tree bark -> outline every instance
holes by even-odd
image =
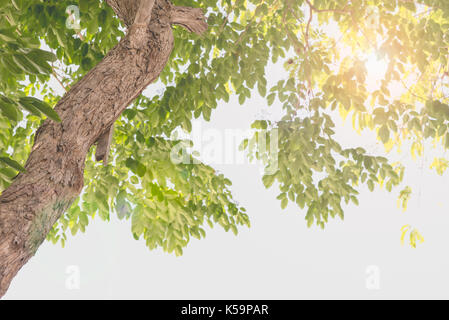
[[[91,146],[107,134],[115,121],[131,102],[137,98],[148,85],[158,77],[168,61],[174,42],[171,26],[181,20],[186,29],[199,33],[204,32],[207,28],[203,13],[197,9],[187,8],[180,10],[173,6],[169,0],[107,0],[108,4],[112,7],[128,28],[127,34],[107,56],[82,79],[60,100],[55,108],[61,119],[61,124],[46,120],[36,133],[34,145],[25,166],[26,172],[19,175],[11,185],[0,196],[0,298],[5,294],[13,278],[24,264],[35,254],[54,224],[80,194],[83,188],[83,179],[85,160]]]

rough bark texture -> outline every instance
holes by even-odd
[[[173,8],[172,13],[172,23],[183,27],[190,31],[190,32],[201,33],[205,32],[207,30],[208,26],[204,19],[203,13],[201,9],[193,9],[193,8],[177,6]]]
[[[202,12],[191,8],[176,9],[169,0],[107,0],[109,4],[128,27],[128,33],[106,57],[82,79],[57,103],[56,110],[63,122],[58,123],[48,120],[37,131],[33,148],[25,166],[26,172],[18,176],[10,187],[0,195],[0,297],[4,295],[14,277],[20,269],[35,253],[56,221],[79,195],[83,187],[83,175],[86,156],[91,146],[96,142],[100,143],[115,121],[128,105],[152,82],[157,78],[167,63],[173,47],[173,36],[170,24],[178,23],[195,32],[203,32],[207,27]],[[140,12],[137,17],[138,10],[150,10],[150,12]],[[149,21],[142,21],[143,16],[146,20],[150,17]],[[174,23],[173,16],[177,17]]]
[[[124,22],[127,27],[131,26],[133,23],[138,9],[139,3],[139,1],[133,0],[106,0],[106,1],[112,8],[120,19]]]

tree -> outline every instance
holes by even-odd
[[[65,244],[66,232],[84,232],[91,218],[98,215],[106,221],[114,210],[120,218],[132,218],[132,236],[144,239],[150,249],[158,247],[180,255],[191,237],[205,237],[204,224],[218,225],[237,234],[237,226],[250,225],[248,214],[234,201],[228,187],[232,182],[208,165],[196,162],[176,164],[169,159],[173,147],[183,142],[170,136],[177,127],[190,132],[192,119],[202,117],[208,121],[219,100],[228,101],[233,93],[243,105],[256,89],[270,104],[281,104],[285,115],[280,121],[258,120],[253,125],[255,136],[241,143],[248,156],[266,161],[267,169],[273,163],[269,153],[259,142],[258,136],[269,131],[278,133],[277,171],[265,173],[263,181],[267,188],[276,184],[280,190],[279,198],[284,209],[290,200],[306,211],[306,223],[324,228],[330,217],[344,217],[344,203],[358,203],[358,190],[363,183],[372,191],[378,184],[390,191],[404,180],[404,167],[360,148],[346,148],[336,140],[334,120],[338,109],[342,117],[352,116],[355,130],[374,130],[388,151],[408,143],[412,153],[420,155],[426,140],[433,139],[443,147],[449,149],[448,62],[449,34],[449,3],[444,0],[355,0],[350,2],[329,0],[249,0],[193,1],[187,0],[117,0],[97,1],[79,0],[76,6],[65,0],[0,0],[0,190],[0,296],[4,294],[18,271],[34,254],[45,239]],[[376,53],[387,67],[379,87],[372,89],[368,86],[370,53]],[[268,89],[265,70],[270,61],[284,61],[289,77]],[[152,96],[142,95],[143,90],[157,78],[164,86],[164,93]],[[53,76],[67,92],[59,98],[48,82]],[[442,174],[448,165],[446,159],[436,159],[433,166]],[[405,228],[415,246],[421,235],[415,230]],[[411,192],[408,187],[399,193],[404,207]],[[393,85],[404,89],[398,97],[392,94]]]

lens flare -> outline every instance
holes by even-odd
[[[388,63],[385,59],[379,58],[375,53],[371,53],[373,54],[368,55],[366,59],[365,65],[367,69],[368,75],[368,77],[373,78],[379,79],[380,80],[384,78],[387,70],[388,68]]]

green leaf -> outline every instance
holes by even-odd
[[[271,93],[267,98],[267,101],[269,106],[273,105],[274,101],[276,97],[276,94],[275,93]]]
[[[275,180],[275,175],[266,175],[262,178],[265,188],[267,189],[271,187]]]
[[[25,56],[21,54],[13,54],[12,58],[16,65],[20,68],[26,73],[37,75],[41,73],[40,72],[32,62]]]
[[[385,144],[389,141],[390,137],[390,133],[388,127],[385,125],[384,125],[380,128],[379,132],[379,136],[382,142]]]
[[[16,121],[20,120],[19,119],[19,115],[16,107],[12,104],[6,102],[0,99],[0,110],[2,113],[4,115],[11,120]]]
[[[2,40],[6,42],[16,42],[16,38],[14,34],[14,29],[0,29],[0,40]]]
[[[29,107],[30,105],[41,112],[49,118],[57,122],[61,122],[61,120],[58,114],[57,113],[51,106],[44,102],[40,100],[33,97],[20,97],[19,102],[23,105]],[[33,110],[31,107],[30,111]],[[35,113],[35,109],[34,112],[32,113]]]
[[[281,201],[281,208],[284,209],[287,207],[288,203],[288,198],[283,198]]]
[[[19,99],[18,104],[24,109],[29,112],[39,117],[41,117],[42,113],[35,107],[32,102],[26,99],[22,99],[24,98],[22,97],[20,98]]]
[[[5,157],[0,157],[0,162],[2,162],[12,168],[16,170],[21,172],[25,172],[26,170],[17,162],[9,158]]]
[[[368,180],[367,184],[370,191],[373,192],[374,190],[374,182],[372,180]]]

